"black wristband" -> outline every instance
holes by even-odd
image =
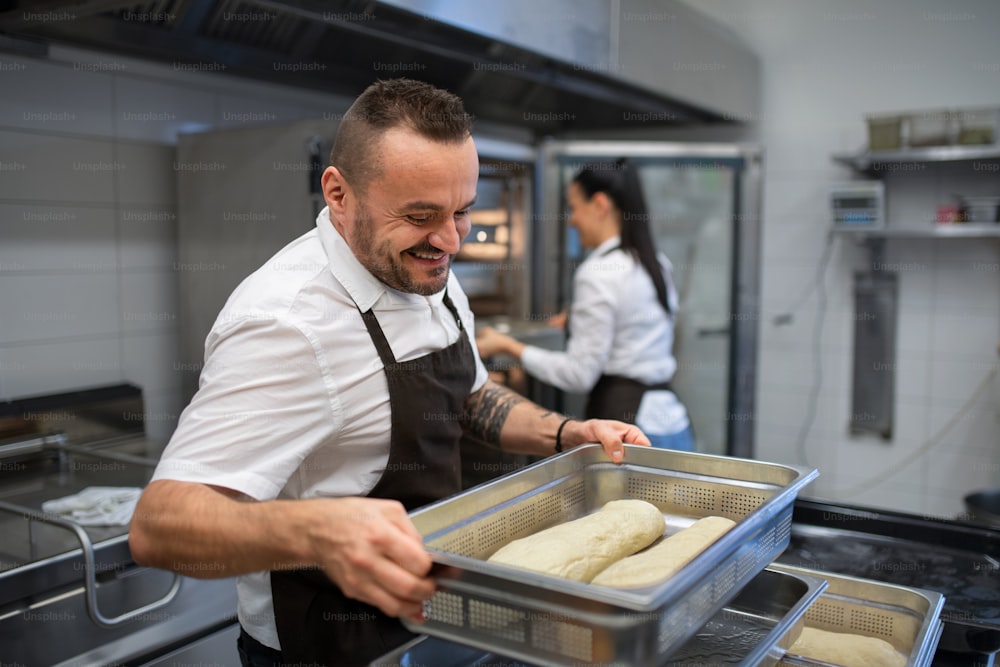
[[[562,452],[563,450],[561,439],[562,432],[567,423],[575,420],[572,418],[566,418],[560,425],[557,430],[556,437],[555,452],[558,453]]]

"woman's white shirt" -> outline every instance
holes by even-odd
[[[596,248],[578,268],[573,279],[573,298],[569,316],[569,336],[565,351],[554,351],[532,346],[526,347],[520,360],[527,374],[567,392],[585,393],[590,391],[602,374],[624,376],[650,385],[670,381],[676,370],[677,363],[671,351],[673,343],[673,317],[667,315],[658,300],[654,284],[641,264],[629,253],[620,248],[620,237],[612,237]],[[673,393],[668,391],[652,391],[645,393],[635,421],[646,433],[667,434],[683,430],[689,424],[685,408]],[[672,312],[677,312],[678,298],[672,281],[667,279],[668,297]],[[666,279],[670,275],[671,265],[665,256],[659,255]]]

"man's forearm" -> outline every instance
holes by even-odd
[[[543,408],[505,387],[492,381],[489,381],[466,401],[466,427],[469,432],[488,444],[501,447],[505,451],[543,456],[554,453],[556,433],[565,416]]]
[[[227,577],[254,572],[298,568],[317,567],[349,597],[374,605],[388,615],[420,618],[423,602],[434,594],[434,581],[429,576],[432,562],[402,504],[395,500],[361,497],[317,498],[299,500],[241,501],[234,492],[200,484],[163,480],[149,484],[140,500],[130,528],[129,543],[137,563],[201,578]]]
[[[253,572],[311,565],[307,530],[301,510],[301,501],[242,502],[230,494],[203,485],[165,480],[150,483],[137,506],[130,528],[129,540],[134,559],[140,564],[174,571],[197,578],[221,578]]]

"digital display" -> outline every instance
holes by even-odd
[[[847,198],[837,197],[834,201],[835,208],[847,208],[856,209],[871,208],[875,206],[876,204],[874,200],[870,198],[862,198],[858,197],[852,198]]]

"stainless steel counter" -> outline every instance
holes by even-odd
[[[155,665],[167,655],[196,656],[206,664],[238,664],[235,641],[236,588],[233,579],[202,580],[135,565],[128,546],[128,525],[82,526],[70,517],[43,512],[43,502],[72,495],[90,486],[145,487],[156,462],[143,456],[151,446],[135,429],[123,435],[97,438],[93,425],[122,414],[143,414],[142,406],[109,409],[106,401],[88,414],[100,416],[87,424],[89,436],[84,445],[72,444],[66,433],[48,432],[17,442],[4,441],[0,447],[0,592],[0,648],[5,664],[36,665]],[[81,423],[87,411],[60,407],[57,412],[73,423]],[[36,404],[52,412],[53,406],[42,400]],[[26,412],[28,422],[38,423],[34,413]]]

